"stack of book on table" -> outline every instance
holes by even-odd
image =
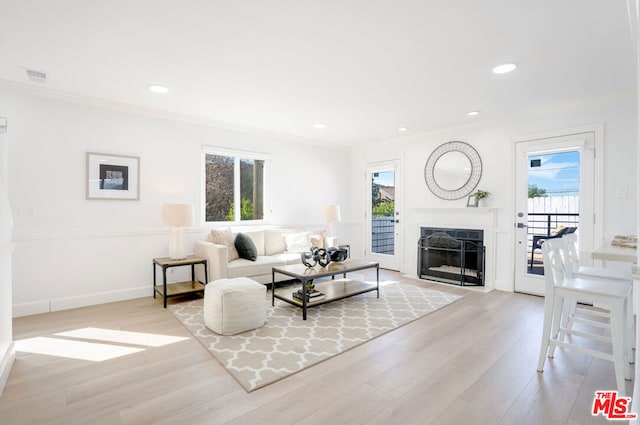
[[[312,302],[321,300],[325,298],[325,294],[321,293],[320,291],[314,290],[309,293],[307,293],[307,301]],[[298,299],[301,300],[303,299],[303,290],[301,289],[297,289],[299,290],[293,292],[293,297]]]

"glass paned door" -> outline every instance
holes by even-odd
[[[394,200],[395,196],[395,171],[385,171],[372,173],[371,186],[372,195],[371,214],[372,241],[371,248],[371,252],[378,254],[394,255],[395,251],[395,205]]]
[[[399,192],[398,188],[399,166],[398,160],[390,162],[373,164],[368,165],[367,179],[369,186],[369,204],[367,213],[368,231],[368,241],[367,258],[380,263],[381,267],[393,270],[400,270],[400,237],[401,233],[400,228],[401,224],[399,208]]]
[[[560,237],[567,233],[577,233],[581,251],[593,246],[595,196],[594,195],[595,167],[594,152],[594,133],[581,133],[520,142],[516,143],[516,182],[515,195],[516,203],[515,272],[514,285],[515,291],[544,296],[544,268],[542,258],[542,245],[551,238]]]

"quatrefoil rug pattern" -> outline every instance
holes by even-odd
[[[267,312],[267,324],[261,328],[231,336],[218,335],[204,326],[201,299],[169,305],[169,309],[182,323],[212,354],[240,384],[248,393],[341,353],[392,330],[411,322],[458,300],[461,296],[424,288],[405,282],[380,285],[380,299],[376,298],[373,292],[326,304],[309,309],[306,322],[302,320],[301,309],[276,299],[276,307],[271,307],[271,296],[269,291],[265,301]]]

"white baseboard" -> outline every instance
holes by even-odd
[[[46,313],[50,311],[50,301],[46,300],[27,303],[17,304],[13,304],[12,309],[12,317],[19,317],[33,315],[37,314]]]
[[[510,292],[514,292],[514,290],[513,281],[503,280],[495,280],[494,283],[494,289],[502,291]]]
[[[71,297],[51,299],[51,311],[57,311],[106,303],[126,300],[138,298],[147,297],[151,295],[151,285],[147,286],[123,290],[98,293]]]
[[[5,386],[15,359],[15,353],[13,341],[9,346],[0,364],[0,397],[2,394]]]
[[[105,292],[69,297],[57,298],[29,303],[17,304],[13,304],[13,317],[17,317],[63,310],[107,303],[145,297],[151,296],[151,286],[140,287],[122,290]]]

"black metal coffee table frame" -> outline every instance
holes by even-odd
[[[307,309],[311,307],[369,292],[376,291],[379,299],[379,263],[356,259],[348,259],[342,262],[334,262],[325,267],[316,266],[309,268],[301,264],[273,267],[271,288],[272,294],[272,307],[276,298],[302,308],[302,316],[305,321],[307,317]],[[275,278],[276,274],[286,275],[300,281],[304,295],[301,299],[294,298],[290,287],[275,289]],[[346,274],[371,268],[376,268],[376,284],[348,279]],[[326,295],[322,300],[307,300],[307,283],[323,277],[332,277],[330,281],[317,282],[315,287]],[[342,279],[334,279],[338,275],[342,275]]]

